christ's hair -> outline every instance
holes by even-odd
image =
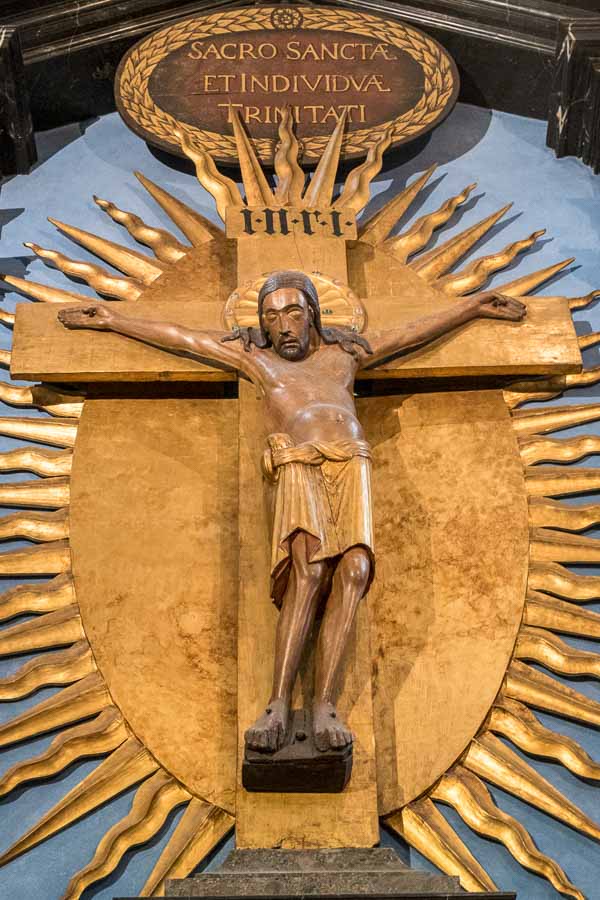
[[[314,284],[310,278],[301,271],[281,270],[272,273],[265,281],[258,295],[258,309],[259,327],[237,328],[229,335],[222,337],[222,341],[242,340],[245,350],[249,350],[252,344],[260,348],[271,347],[271,341],[263,320],[263,311],[264,301],[267,295],[279,289],[288,288],[295,288],[305,296],[310,310],[312,310],[313,324],[324,344],[339,344],[341,348],[355,357],[360,358],[355,345],[360,346],[366,353],[371,354],[372,350],[367,340],[349,329],[322,326],[320,307],[317,292]]]

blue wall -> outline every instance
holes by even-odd
[[[441,166],[420,199],[420,213],[429,211],[476,179],[480,186],[456,218],[464,228],[513,199],[515,207],[493,231],[484,245],[487,254],[544,226],[549,232],[518,266],[519,275],[574,255],[578,260],[542,293],[578,295],[600,286],[600,261],[597,232],[600,225],[600,180],[573,158],[559,161],[545,147],[544,123],[459,105],[445,123],[417,146],[397,154],[375,181],[373,206],[397,192],[410,177],[437,161]],[[84,126],[70,127],[38,136],[41,162],[30,175],[15,178],[2,184],[0,200],[0,270],[63,287],[68,285],[63,276],[34,259],[21,242],[30,240],[81,258],[93,258],[54,231],[45,216],[50,215],[124,243],[129,237],[113,223],[91,201],[94,193],[140,215],[149,223],[171,228],[170,224],[131,174],[136,168],[217,222],[213,201],[189,174],[167,167],[114,114]],[[0,898],[53,900],[62,894],[71,874],[89,861],[102,834],[129,811],[132,790],[0,871]],[[525,823],[541,850],[557,858],[572,880],[592,898],[599,898],[600,846],[494,789],[498,804]],[[97,764],[86,762],[72,766],[60,778],[21,790],[0,806],[0,850],[5,848]],[[525,872],[502,847],[474,836],[451,810],[444,813],[502,889],[518,890],[520,900],[549,900],[558,896],[546,882]],[[111,878],[86,892],[85,897],[109,898],[138,893],[180,815],[175,813],[153,843],[127,856]],[[600,788],[584,784],[558,766],[536,762],[538,770],[593,817],[600,818]],[[540,714],[544,723],[577,739],[590,754],[600,759],[600,734]],[[50,744],[50,737],[22,747],[12,748],[0,754],[0,771]],[[600,304],[576,313],[578,331],[600,330]],[[47,689],[19,704],[0,705],[0,722],[51,694]],[[600,388],[591,388],[555,402],[597,402]],[[576,687],[600,701],[600,687],[589,680]],[[14,671],[24,660],[0,662],[0,677]],[[599,364],[597,349],[585,351],[586,366]],[[0,452],[24,443],[0,438]],[[1,328],[0,347],[10,346],[10,331]],[[417,854],[410,853],[412,865],[431,866]],[[18,296],[7,292],[4,307],[12,309]],[[593,649],[592,643],[568,639],[575,646]],[[19,411],[2,406],[0,415],[19,415]],[[589,433],[596,425],[562,433]],[[92,289],[78,285],[71,289],[93,295]],[[388,834],[381,840],[400,846]],[[496,276],[495,283],[518,276]],[[17,481],[27,476],[2,476]],[[582,464],[598,465],[593,457]],[[14,541],[4,549],[20,546]]]

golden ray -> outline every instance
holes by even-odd
[[[20,715],[0,725],[0,747],[5,747],[23,740],[39,736],[45,733],[95,715],[110,707],[112,703],[110,695],[100,675],[96,671],[72,685],[61,690],[48,699],[29,709]]]
[[[235,819],[223,810],[197,798],[192,798],[140,893],[140,897],[164,895],[166,879],[185,878],[198,866],[222,839],[234,828]]]
[[[519,297],[524,296],[532,292],[540,285],[552,278],[575,260],[575,256],[555,264],[523,276],[513,281],[498,286],[494,288],[498,292],[511,297]]]
[[[197,178],[200,183],[215,199],[217,210],[221,218],[225,221],[227,208],[242,208],[244,203],[236,183],[219,172],[210,154],[203,149],[194,147],[186,135],[176,131],[175,135],[180,141],[181,146],[186,156],[194,162]]]
[[[556,680],[518,661],[513,661],[507,673],[504,693],[510,698],[537,709],[581,723],[600,727],[600,704]]]
[[[272,206],[274,201],[274,195],[267,181],[251,141],[241,121],[238,110],[232,109],[231,118],[237,150],[237,154],[246,196],[246,202],[248,206]],[[226,179],[229,183],[231,192],[235,195],[239,193],[237,186],[230,179]],[[233,205],[240,205],[235,201]],[[213,191],[207,186],[207,190]],[[231,205],[231,201],[225,205]],[[218,201],[217,196],[213,194]]]
[[[322,154],[316,169],[307,187],[304,198],[304,206],[309,207],[330,206],[333,194],[347,115],[345,110],[337,123]]]
[[[15,322],[15,314],[0,308],[0,322],[8,327],[13,327]]]
[[[393,131],[389,128],[370,145],[365,161],[354,168],[347,177],[342,191],[333,205],[337,208],[347,208],[357,215],[370,200],[370,184],[373,178],[378,174],[381,169],[383,154],[391,144]]]
[[[514,653],[516,659],[534,662],[558,674],[568,676],[585,676],[600,678],[600,655],[595,652],[583,651],[570,646],[557,636],[548,631],[535,627],[522,627],[519,633]]]
[[[537,466],[527,467],[525,471],[527,493],[531,496],[545,496],[550,497],[564,495],[571,495],[598,490],[600,486],[600,468],[588,467],[577,467],[567,468],[560,466]]]
[[[129,814],[109,830],[100,841],[93,858],[87,866],[73,876],[61,900],[78,900],[85,889],[109,875],[117,866],[125,853],[133,847],[146,842],[156,834],[163,825],[171,811],[177,807],[190,801],[191,796],[173,777],[160,769],[142,783],[136,792]]]
[[[12,618],[25,614],[40,614],[53,612],[64,609],[75,604],[75,593],[72,579],[70,575],[62,574],[43,584],[24,584],[18,585],[0,594],[0,622],[8,621]]]
[[[127,277],[119,277],[111,275],[106,269],[92,263],[76,261],[59,252],[43,248],[36,244],[27,241],[24,246],[31,249],[33,253],[42,259],[51,262],[62,272],[82,279],[99,293],[122,300],[137,300],[143,290],[143,284],[135,279]],[[88,297],[87,302],[91,302]]]
[[[568,505],[556,500],[547,499],[543,497],[531,496],[529,503],[529,523],[532,528],[554,528],[574,532],[586,529],[600,522],[600,504],[593,504],[581,506]]]
[[[555,631],[589,639],[600,639],[600,614],[574,606],[570,603],[553,597],[528,591],[524,614],[524,623],[535,627],[545,628],[550,631]]]
[[[52,287],[42,284],[30,281],[10,275],[0,275],[3,280],[15,288],[20,292],[41,302],[58,303],[70,302],[75,301],[83,303],[89,303],[94,301],[88,296]]]
[[[180,230],[193,246],[199,246],[212,240],[222,241],[225,237],[222,229],[153,182],[138,171],[134,171],[134,175],[148,192],[159,206],[164,210],[171,220]]]
[[[43,476],[57,476],[70,474],[72,465],[72,450],[58,450],[34,449],[26,447],[0,453],[0,472],[31,472]]]
[[[85,639],[85,634],[77,605],[73,604],[44,614],[4,629],[0,633],[0,657],[8,656],[68,645]]]
[[[538,402],[552,399],[558,396],[563,391],[539,392],[533,391],[530,393],[525,393],[518,391],[503,390],[503,397],[506,404],[511,411],[527,403],[534,401]]]
[[[83,406],[83,397],[79,395],[62,393],[44,385],[22,386],[17,386],[0,381],[0,401],[15,407],[36,408],[47,412],[53,415],[71,418],[80,418]]]
[[[60,476],[22,482],[10,482],[0,483],[0,506],[7,506],[54,509],[59,509],[68,505],[70,496],[70,483],[69,478]]]
[[[463,889],[470,892],[487,891],[497,891],[497,887],[430,799],[423,798],[412,803],[385,819],[385,824],[403,838],[410,846],[414,848],[443,872],[451,876],[457,876]]]
[[[529,588],[538,591],[543,591],[563,597],[574,602],[583,602],[600,598],[600,576],[594,576],[580,575],[573,573],[556,563],[535,563],[530,566],[528,584]]]
[[[141,253],[73,226],[64,223],[49,216],[47,220],[61,232],[69,237],[80,245],[122,272],[133,277],[145,285],[150,285],[169,267],[155,259],[154,260]]]
[[[520,441],[519,450],[524,463],[530,465],[542,462],[574,462],[586,456],[600,453],[600,436],[592,435],[584,435],[577,437],[564,439],[534,437]]]
[[[88,642],[83,640],[65,649],[43,654],[27,662],[13,674],[0,680],[0,701],[15,701],[27,696],[43,687],[68,685],[78,681],[95,671],[96,667]]]
[[[95,756],[105,755],[115,750],[125,742],[129,736],[126,726],[119,712],[115,709],[107,709],[100,713],[97,717],[63,731],[56,736],[47,749],[39,755],[15,764],[0,779],[0,796],[5,796],[24,783],[49,778],[59,773],[76,761]]]
[[[275,201],[279,204],[286,206],[300,205],[306,175],[298,163],[299,144],[294,132],[292,115],[290,107],[286,105],[278,129],[279,142],[275,152],[274,161],[274,167],[278,182],[274,195]]]
[[[595,762],[573,739],[544,727],[534,714],[523,704],[501,695],[492,711],[488,726],[489,730],[506,738],[523,751],[533,756],[549,759],[559,762],[574,774],[583,778],[600,781],[600,764]]]
[[[10,369],[11,359],[11,355],[12,355],[10,350],[4,350],[0,349],[0,365],[6,369]]]
[[[510,398],[509,407],[514,408],[520,404],[528,402],[555,398],[567,390],[574,388],[594,385],[600,381],[600,367],[594,367],[575,374],[560,375],[547,379],[514,383],[509,386],[510,390],[503,393]]]
[[[567,533],[563,533],[549,529],[531,529],[530,536],[530,557],[533,562],[544,561],[583,563],[589,563],[600,562],[600,541],[583,535]],[[600,487],[600,470],[596,470],[598,474],[598,483]]]
[[[432,799],[442,802],[452,807],[472,830],[486,837],[500,842],[522,866],[545,878],[561,893],[579,900],[585,900],[584,896],[567,878],[560,866],[553,860],[539,851],[526,829],[513,817],[505,813],[496,806],[488,790],[477,776],[458,765],[442,778],[431,794]]]
[[[383,243],[383,248],[391,251],[400,262],[405,263],[409,256],[423,249],[428,243],[434,231],[443,225],[449,220],[460,205],[464,204],[477,184],[468,185],[460,194],[450,198],[434,212],[420,217],[412,225],[397,236],[390,238]],[[433,259],[434,254],[443,252],[451,244],[455,244],[465,233],[436,248],[415,262],[410,266],[420,272],[420,264],[422,260]]]
[[[596,840],[600,839],[600,827],[532,768],[519,756],[491,733],[487,733],[478,737],[472,741],[464,761],[465,768],[487,781],[506,791],[526,803],[537,808],[556,819]]]
[[[512,414],[512,426],[519,436],[523,436],[548,433],[572,427],[600,419],[600,404],[581,404],[574,405],[551,407],[544,407],[537,409],[524,411],[518,410]]]
[[[169,263],[175,263],[184,257],[190,248],[184,245],[166,230],[149,226],[138,216],[133,213],[121,210],[114,203],[105,200],[94,195],[94,201],[112,220],[126,228],[128,232],[137,242],[149,246],[158,260]]]
[[[374,246],[383,242],[397,222],[402,218],[418,194],[426,184],[437,167],[435,163],[424,173],[401,192],[391,199],[363,225],[359,227],[359,239]]]
[[[71,565],[71,560],[68,542],[64,541],[57,541],[51,543],[41,544],[16,550],[7,551],[0,553],[0,576],[39,575],[55,575],[70,571]]]
[[[0,540],[23,539],[38,542],[67,540],[69,536],[69,521],[68,510],[60,509],[54,512],[40,512],[16,513],[0,518]]]
[[[508,244],[499,252],[479,258],[454,275],[447,275],[438,279],[436,285],[446,294],[454,296],[464,295],[475,290],[483,285],[494,272],[504,268],[520,254],[533,246],[539,237],[545,234],[545,228],[534,232],[527,238]]]
[[[74,447],[77,431],[77,425],[68,419],[61,420],[55,418],[51,419],[40,417],[33,418],[11,416],[7,417],[0,417],[0,434],[11,437],[67,448]]]
[[[596,297],[600,296],[600,290],[594,290],[586,295],[574,298],[568,298],[569,307],[572,311],[587,307]]]
[[[596,344],[600,343],[600,332],[593,332],[586,334],[577,336],[578,344],[582,350],[589,348],[596,345]]]
[[[30,849],[155,772],[159,767],[148,752],[137,740],[130,738],[117,749],[78,785],[47,813],[24,835],[13,844],[0,858],[1,866]],[[73,691],[76,685],[64,691]]]

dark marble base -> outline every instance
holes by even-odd
[[[304,793],[339,793],[344,789],[350,778],[352,767],[352,746],[339,750],[320,751],[315,747],[310,712],[306,710],[294,710],[291,719],[291,724],[285,744],[282,749],[274,753],[260,752],[246,749],[242,770],[242,782],[245,789],[252,792]]]
[[[231,853],[218,871],[180,880],[167,880],[165,897],[210,898],[297,898],[303,897],[320,898],[401,898],[405,900],[448,900],[467,897],[459,885],[458,878],[412,869],[404,865],[390,848],[309,851],[271,850],[238,850]],[[492,900],[515,900],[515,894],[468,894],[468,897]]]

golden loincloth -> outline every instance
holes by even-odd
[[[352,547],[359,545],[367,548],[371,557],[370,585],[374,571],[374,549],[371,502],[371,452],[368,443],[362,440],[317,441],[294,445],[289,435],[279,433],[268,436],[268,447],[263,456],[263,472],[268,479],[276,483],[276,491],[273,527],[271,573],[271,595],[276,605],[280,606],[286,589],[291,567],[291,538],[299,531],[305,531],[309,537],[309,558],[310,562],[338,557]]]

